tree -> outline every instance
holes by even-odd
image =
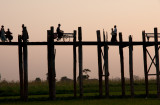
[[[0,81],[1,79],[1,73],[0,75]]]
[[[89,74],[87,73],[92,71],[89,69],[83,69],[82,72],[83,72],[82,79],[84,80],[88,80],[89,78]],[[79,80],[79,76],[78,75],[77,80]]]
[[[133,75],[134,80],[140,80],[140,77],[136,75]]]
[[[62,77],[61,77],[60,81],[71,81],[71,79],[70,79],[66,76]]]
[[[35,82],[41,82],[41,80],[38,76],[35,80]]]
[[[81,71],[85,74],[83,74],[83,79],[90,79],[89,78],[89,74],[88,73],[92,71],[88,69],[84,69],[84,70]],[[85,77],[86,78],[84,78],[84,77]]]

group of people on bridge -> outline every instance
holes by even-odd
[[[117,28],[115,24],[114,26],[114,30],[112,27],[111,30],[111,36],[112,34],[111,42],[117,42]],[[57,41],[61,39],[63,37],[64,31],[63,32],[60,28],[61,24],[58,24],[57,31],[56,29],[57,33],[54,38],[57,38]]]
[[[11,42],[12,38],[13,40],[12,32],[11,34],[9,27],[7,31],[5,31],[3,24],[1,27],[0,34],[0,38],[2,42],[6,42],[7,41]],[[117,42],[117,28],[115,24],[114,29],[112,27],[111,31],[112,39],[111,37],[111,42]],[[61,39],[63,37],[64,31],[63,32],[60,28],[61,24],[58,24],[57,31],[56,29],[57,33],[55,37],[56,39],[57,37],[57,41]],[[22,26],[22,39],[24,39],[28,40],[29,38],[27,30],[25,26],[24,25],[23,23]]]
[[[6,32],[3,25],[1,27],[0,34],[0,38],[2,42],[7,42],[7,41],[11,42],[13,40],[12,31],[11,33],[9,27]],[[28,32],[26,26],[25,27],[23,23],[22,26],[22,40],[27,40],[28,42],[29,37]]]
[[[11,42],[12,38],[13,40],[12,32],[11,34],[9,27],[7,31],[5,31],[3,24],[1,27],[0,34],[0,38],[2,42],[6,42],[7,41]]]

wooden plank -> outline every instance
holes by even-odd
[[[24,73],[24,101],[28,101],[28,52],[27,43],[27,39],[24,38],[23,41],[23,59]],[[24,36],[28,35],[26,34],[28,33],[24,33]]]
[[[20,43],[16,42],[0,42],[0,45],[4,45],[15,46],[16,44],[16,46]]]
[[[130,44],[129,47],[129,65],[130,79],[130,83],[131,93],[131,97],[134,97],[134,85],[133,72],[133,45],[131,44],[132,42],[132,38],[130,34],[129,39]]]
[[[51,42],[50,40],[51,44],[51,83],[53,94],[52,93],[53,97],[52,95],[53,98],[51,99],[55,100],[56,96],[56,77],[55,64],[55,53],[54,40],[53,41],[54,37],[54,27],[51,27]]]
[[[50,77],[51,72],[50,74],[51,64],[51,58],[50,60],[51,56],[51,53],[50,44],[48,44],[47,47],[47,52],[48,66],[48,72],[47,76],[49,76],[47,78],[49,86],[49,97],[51,100],[52,96],[51,91],[51,87],[50,80],[51,82]],[[49,43],[50,39],[50,30],[47,30],[47,42]]]
[[[55,87],[56,83],[55,74],[56,76],[55,71],[55,61],[54,46],[54,42],[53,37],[54,33],[54,29],[55,28],[51,27],[51,30],[47,32],[47,36],[48,46],[48,74],[49,88],[49,97],[51,100],[55,100],[56,96],[56,88]]]
[[[78,96],[77,95],[77,91],[76,80],[76,71],[77,65],[76,66],[77,62],[76,48],[76,42],[75,44],[76,40],[76,31],[72,32],[74,33],[73,37],[74,36],[73,42],[75,43],[73,46],[73,78],[74,84],[73,82],[74,86],[74,97]]]
[[[82,72],[83,68],[83,64],[82,59],[83,61],[82,56],[82,43],[81,45],[82,41],[82,32],[81,27],[78,27],[78,32],[79,46],[79,82],[80,96],[82,99],[83,95],[83,81],[82,74],[83,76]]]
[[[108,60],[108,52],[109,48],[108,45],[104,45],[104,58],[105,72],[105,96],[108,97],[109,97],[109,73]],[[104,42],[106,42],[105,39],[106,39],[104,34]]]
[[[146,92],[146,96],[147,98],[149,93],[148,88],[148,78],[147,65],[147,55],[146,50],[147,52],[146,47],[146,45],[144,44],[143,47],[143,57],[144,67],[145,81],[145,88]],[[143,31],[142,34],[142,38],[144,43],[147,41],[146,40],[145,35],[145,31]]]
[[[18,45],[19,59],[19,71],[20,85],[20,96],[21,100],[24,100],[24,72],[23,68],[22,55],[22,40],[21,35],[18,35],[18,39],[19,47]]]
[[[156,74],[147,74],[150,76],[154,76],[158,74]]]
[[[74,33],[62,33],[66,35],[66,34],[69,35],[74,35]],[[53,33],[56,34],[58,33]]]
[[[106,44],[109,46],[117,46],[121,45],[125,47],[129,46],[129,42],[127,41],[123,41],[122,43],[120,42],[113,42],[115,43],[111,42],[104,42],[106,43],[102,42],[90,41],[84,41],[80,43],[83,45],[89,46],[96,45],[101,44],[99,45],[104,46]],[[146,43],[135,41],[136,42],[132,42],[132,45],[136,46],[140,46],[145,44],[147,46],[154,46],[155,44],[155,42],[146,42]],[[0,45],[9,46],[18,46],[18,42],[0,42]],[[35,45],[48,45],[48,42],[27,42],[27,45],[31,46],[33,45],[37,46]],[[67,46],[74,45],[74,42],[54,42],[54,45],[63,45],[61,46],[65,45],[69,45]],[[76,42],[76,45],[80,44],[78,43],[80,42]],[[160,45],[160,42],[157,42],[158,45]]]
[[[157,45],[158,41],[157,35],[158,37],[157,32],[158,34],[157,28],[154,28],[154,33],[155,47],[155,55],[156,59],[155,57],[156,61],[156,70],[157,84],[157,95],[160,99],[160,84],[159,81],[160,83],[159,76],[159,57],[158,44]]]
[[[154,33],[145,33],[148,34],[153,34],[154,36]],[[160,34],[160,33],[156,33],[159,34]]]
[[[51,29],[51,40],[52,38],[51,43],[51,83],[53,94],[53,99],[57,98],[56,97],[56,87],[55,89],[56,85],[55,87],[56,82],[55,75],[56,77],[55,66],[55,54],[54,50],[55,52],[54,39],[53,41],[54,37],[53,39],[54,32],[54,28],[52,26]]]
[[[83,45],[92,45],[90,46],[95,45],[101,44],[99,45],[104,46],[104,44],[108,45],[109,46],[117,46],[121,45],[126,47],[129,46],[129,42],[127,41],[123,41],[122,43],[120,42],[104,42],[106,43],[102,42],[88,41],[84,41],[80,43]],[[154,46],[155,44],[155,42],[145,42],[147,43],[139,42],[132,42],[131,44],[135,46],[145,45],[144,44],[147,46]],[[69,45],[74,45],[74,42],[54,42],[54,45],[68,45],[71,46]],[[27,42],[28,45],[46,45],[49,43],[45,42]],[[79,43],[80,42],[76,42],[77,46]],[[158,45],[160,45],[160,42],[158,42]]]
[[[98,44],[97,46],[98,58],[98,66],[99,80],[99,96],[102,97],[102,92],[103,94],[102,87],[102,64],[101,51],[101,45]],[[100,34],[100,30],[98,30],[97,33],[97,42],[101,42]]]
[[[119,48],[120,59],[121,69],[121,82],[122,94],[123,98],[125,95],[125,83],[124,70],[124,61],[123,50],[123,46],[120,45]],[[122,33],[119,33],[119,41],[122,42],[123,42],[122,35]]]

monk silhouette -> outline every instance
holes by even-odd
[[[6,40],[4,27],[2,24],[1,29],[1,38],[2,42],[5,42]]]
[[[9,27],[6,33],[5,31],[6,37],[9,41],[10,43],[13,38],[12,33],[11,34]]]
[[[114,29],[112,27],[111,31],[112,39],[111,37],[111,42],[117,42],[117,29],[115,24]]]
[[[23,41],[26,40],[28,41],[29,37],[27,29],[24,25],[23,23],[22,26],[22,37]]]
[[[56,40],[60,40],[61,39],[63,35],[63,31],[61,30],[60,29],[61,24],[58,24],[57,30],[56,30],[58,35],[58,39]]]

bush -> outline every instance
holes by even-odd
[[[63,77],[61,77],[60,81],[70,81],[72,80],[65,76]]]
[[[38,76],[35,80],[35,82],[41,82],[41,80]]]

